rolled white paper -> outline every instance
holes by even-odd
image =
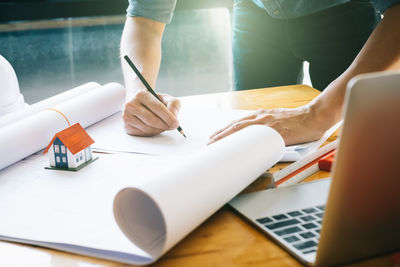
[[[118,193],[114,201],[114,216],[121,229],[132,242],[151,256],[150,263],[155,261],[190,232],[231,199],[274,164],[282,157],[285,145],[281,136],[274,130],[266,126],[253,125],[235,133],[189,156],[180,158],[176,164],[158,176],[142,178],[140,184],[124,189]]]

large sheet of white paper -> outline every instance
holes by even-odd
[[[48,164],[46,155],[34,155],[29,158],[0,171],[0,239],[39,245],[132,264],[148,264],[155,261],[162,255],[267,169],[277,162],[282,155],[284,146],[282,138],[273,129],[263,126],[251,126],[189,156],[161,157],[127,154],[101,154],[100,158],[78,172],[59,171],[44,169]]]
[[[94,149],[100,151],[112,151],[140,153],[156,155],[180,155],[190,153],[198,150],[206,146],[210,136],[213,132],[218,130],[233,120],[237,119],[249,114],[249,111],[241,110],[223,110],[204,108],[193,108],[182,106],[179,116],[179,122],[187,137],[186,139],[176,130],[167,131],[152,137],[140,137],[128,135],[125,131],[122,118],[122,114],[118,113],[88,128],[87,131],[95,141]]]
[[[188,107],[183,105],[180,111],[178,120],[187,137],[186,139],[176,130],[167,131],[152,137],[141,137],[128,135],[125,131],[121,112],[117,113],[86,129],[93,139],[95,140],[94,149],[98,151],[113,152],[121,152],[156,155],[182,155],[194,152],[206,146],[212,133],[219,130],[233,121],[249,115],[254,112],[247,110],[224,110],[208,108],[196,108]],[[296,161],[318,149],[321,144],[337,129],[336,125],[326,132],[326,133],[320,140],[313,142],[297,145],[287,146],[283,155],[280,161],[287,162]]]
[[[170,159],[139,157],[132,155],[105,155],[101,154],[99,159],[78,172],[48,170],[43,168],[48,166],[47,155],[34,155],[29,158],[7,168],[0,172],[0,238],[2,239],[42,245],[78,253],[120,261],[135,262],[149,261],[148,255],[129,241],[119,229],[113,217],[112,206],[115,193],[122,188],[132,184],[141,179],[145,179],[165,169]]]

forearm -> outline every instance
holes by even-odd
[[[350,79],[359,74],[380,71],[400,69],[400,3],[386,10],[383,19],[376,28],[371,35],[351,65],[344,73],[328,86],[324,92],[312,102],[311,106],[314,112],[321,114],[320,118],[325,120],[321,123],[326,123],[328,127],[340,119],[347,85]]]
[[[134,72],[123,58],[127,54],[153,89],[155,86],[160,65],[161,57],[161,42],[165,24],[142,17],[129,17],[126,21],[122,37],[120,50],[121,54],[122,66],[126,86],[128,90],[127,101],[122,117],[124,122],[125,129],[128,134],[140,136],[154,136],[166,130],[176,129],[179,125],[176,117],[180,107],[180,102],[172,97],[165,95],[159,95],[159,99],[153,96],[146,88]]]
[[[126,21],[121,41],[120,54],[121,52],[122,68],[126,86],[128,90],[128,94],[132,94],[134,92],[145,88],[139,79],[129,67],[123,58],[123,56],[128,55],[151,86],[154,88],[156,83],[158,73],[161,59],[161,44],[162,36],[165,24],[147,19],[142,17],[128,17]]]

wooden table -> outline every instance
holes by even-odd
[[[159,260],[154,266],[189,266],[193,267],[218,266],[301,266],[301,264],[275,243],[236,214],[228,206],[224,206]],[[250,109],[285,107],[296,107],[307,103],[319,94],[317,90],[304,85],[298,85],[236,92],[232,92],[185,97],[181,98],[182,102],[186,105],[202,107],[215,107],[223,109]],[[0,242],[0,266],[71,266],[76,267],[103,266],[128,266],[119,263],[42,248],[6,242]],[[389,256],[371,259],[351,266],[394,266]],[[270,183],[266,178],[261,177],[245,190],[252,191],[263,189]],[[312,176],[309,180],[328,177],[329,173],[320,172]],[[275,171],[285,166],[279,163],[271,170]]]

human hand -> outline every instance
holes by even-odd
[[[290,145],[294,144],[307,142],[319,139],[328,128],[325,124],[318,123],[322,118],[317,114],[311,111],[308,105],[307,105],[296,108],[261,109],[250,115],[235,121],[211,135],[210,138],[209,144],[213,143],[225,137],[250,125],[259,124],[269,126],[274,129],[279,133],[280,133],[284,140],[286,145]]]
[[[140,136],[153,136],[167,130],[172,130],[178,128],[179,124],[177,118],[180,107],[180,101],[172,96],[164,94],[157,94],[161,101],[160,101],[149,92],[146,90],[140,90],[135,93],[132,99],[127,102],[123,114],[123,119],[126,132],[131,135]]]

